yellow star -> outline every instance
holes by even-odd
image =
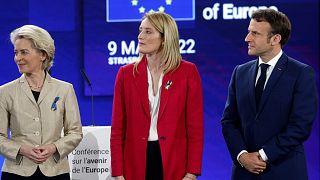
[[[156,12],[152,9],[149,10],[150,13],[154,12]]]
[[[165,10],[166,9],[162,6],[161,6],[157,9],[161,12],[164,12]]]
[[[166,0],[166,5],[171,5],[172,1],[173,0]]]
[[[137,6],[138,2],[138,0],[133,0],[131,1],[132,5],[133,6]]]
[[[139,9],[139,13],[144,13],[145,11],[145,9],[142,5]]]

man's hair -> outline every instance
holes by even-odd
[[[253,19],[257,21],[258,22],[268,22],[271,26],[271,30],[270,35],[274,35],[277,34],[281,35],[281,39],[280,43],[282,47],[283,46],[286,44],[290,37],[291,31],[291,23],[289,19],[284,13],[271,9],[259,9],[261,10],[254,11],[251,17],[251,19]]]

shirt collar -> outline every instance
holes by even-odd
[[[280,52],[273,58],[268,62],[266,64],[270,65],[270,66],[274,67],[280,58],[282,56],[283,52],[281,49]],[[259,57],[259,67],[260,65],[260,64],[265,63],[265,61],[264,63],[261,59],[261,57]]]

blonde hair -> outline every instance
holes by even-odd
[[[179,39],[179,34],[177,25],[174,19],[169,15],[163,12],[148,12],[150,13],[146,13],[142,20],[146,19],[150,20],[149,21],[156,30],[162,35],[163,39],[163,44],[161,48],[161,64],[160,64],[163,69],[164,73],[165,74],[178,68],[181,62],[182,57],[181,56],[180,52]],[[139,56],[139,60],[135,62],[134,67],[134,68],[137,72],[137,68],[138,64],[142,61],[143,56],[140,52]]]
[[[49,33],[44,29],[34,25],[25,25],[21,27],[14,30],[10,33],[10,39],[12,44],[14,45],[14,44],[17,39],[27,39],[31,41],[32,47],[43,53],[45,53],[46,57],[42,65],[42,69],[48,72],[51,67],[52,67],[55,50],[55,48],[54,41]]]

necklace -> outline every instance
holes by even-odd
[[[39,86],[33,86],[29,84],[29,87],[32,89],[37,89],[37,90],[41,89],[43,85],[42,84]]]
[[[44,79],[41,84],[37,86],[31,85],[27,78],[26,77],[27,81],[27,82],[29,86],[32,90],[36,90],[37,91],[41,90],[42,86],[43,88]]]

